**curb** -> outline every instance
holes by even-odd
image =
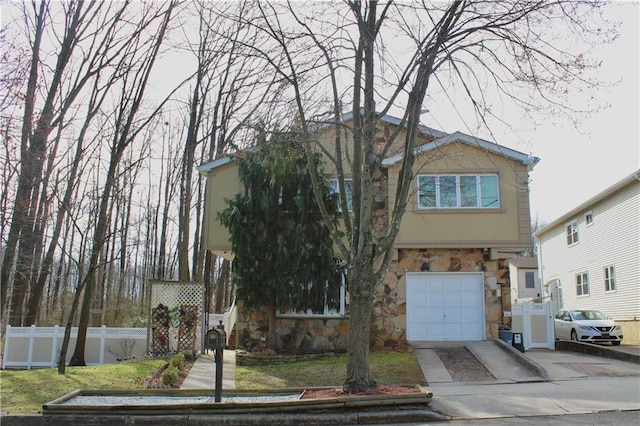
[[[543,381],[551,381],[551,377],[547,370],[539,364],[524,355],[518,350],[512,346],[500,339],[494,339],[494,341],[498,346],[519,363],[543,379]]]
[[[238,414],[233,416],[209,414],[161,415],[103,415],[99,416],[89,415],[24,415],[2,416],[2,426],[41,426],[96,425],[118,425],[151,424],[158,426],[203,426],[212,424],[230,426],[270,426],[274,425],[295,426],[303,424],[328,425],[386,424],[449,421],[450,418],[429,409],[409,409],[398,411],[382,411],[343,413],[307,413]]]
[[[589,343],[583,342],[564,340],[556,340],[555,345],[556,350],[561,350],[571,352],[576,352],[629,362],[640,364],[640,355],[629,353],[615,348],[617,347],[607,347]]]

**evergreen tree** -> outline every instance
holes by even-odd
[[[331,236],[323,221],[314,196],[306,155],[301,141],[295,133],[278,132],[273,134],[268,142],[262,142],[256,150],[244,152],[237,156],[239,175],[244,191],[227,200],[228,207],[220,213],[218,218],[229,231],[233,251],[235,255],[232,267],[238,295],[248,309],[266,309],[269,319],[269,346],[275,348],[275,319],[277,310],[288,309],[322,311],[326,303],[330,306],[338,303],[340,295],[341,274],[335,260]],[[320,156],[316,155],[312,161],[322,178],[324,201],[335,219],[338,214],[338,202],[321,170]]]

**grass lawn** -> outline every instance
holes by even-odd
[[[29,414],[40,413],[44,404],[76,389],[145,389],[145,379],[151,376],[165,362],[162,360],[145,360],[88,367],[67,367],[65,375],[57,375],[57,369],[5,370],[0,371],[0,412],[11,414]],[[341,354],[324,358],[292,362],[284,364],[243,367],[236,367],[236,386],[240,389],[258,389],[298,387],[341,386],[346,374],[346,354]],[[414,353],[383,352],[370,354],[370,361],[373,378],[381,385],[398,384],[426,384],[425,380]]]
[[[346,376],[346,353],[329,357],[281,364],[244,367],[236,366],[236,387],[246,389],[255,389],[295,387],[341,386]],[[370,354],[370,365],[373,379],[380,385],[405,384],[426,384],[426,381],[415,356],[414,352],[377,352]]]
[[[145,389],[145,379],[151,376],[164,364],[165,360],[144,360],[98,366],[78,367],[67,367],[65,375],[58,375],[57,368],[36,369],[28,370],[0,370],[0,412],[11,414],[41,413],[43,404],[60,397],[76,389]]]

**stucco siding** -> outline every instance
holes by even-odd
[[[229,232],[217,219],[218,213],[227,207],[226,199],[230,199],[242,190],[238,174],[238,168],[236,162],[232,162],[222,167],[218,168],[207,174],[207,194],[205,200],[205,211],[207,216],[204,227],[204,238],[203,243],[205,249],[214,251],[218,255],[224,256],[224,252],[230,253],[231,249],[231,244],[229,240]]]
[[[598,309],[617,320],[640,320],[640,182],[636,181],[626,187],[597,203],[575,212],[572,217],[539,235],[540,258],[542,279],[544,283],[556,278],[560,278],[563,288],[563,303],[565,308],[580,307]],[[576,274],[588,272],[589,286],[589,294],[585,296],[577,296],[576,287]],[[564,226],[576,219],[578,226],[578,243],[568,247]],[[604,269],[607,265],[615,268],[616,291],[606,293]],[[590,211],[594,222],[588,226],[584,215]]]
[[[434,153],[430,152],[417,157],[414,169],[414,175],[447,173],[456,174],[483,174],[492,173],[498,174],[500,205],[498,209],[418,209],[417,181],[414,177],[413,188],[396,243],[399,247],[422,246],[426,243],[432,247],[518,247],[524,248],[531,245],[529,203],[526,179],[523,186],[522,172],[527,177],[527,168],[512,160],[463,143],[452,143]],[[390,206],[394,202],[395,196],[394,190],[399,168],[395,167],[389,171],[389,200]]]

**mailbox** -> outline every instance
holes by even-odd
[[[224,330],[224,326],[220,320],[220,324],[214,329],[209,330],[205,335],[204,344],[205,350],[215,350],[215,356],[214,358],[216,367],[215,372],[215,402],[220,402],[221,400],[223,376],[223,359],[224,349],[226,345],[226,333]]]
[[[220,330],[216,329],[211,329],[206,333],[204,346],[206,350],[215,350],[224,348],[224,337]]]

